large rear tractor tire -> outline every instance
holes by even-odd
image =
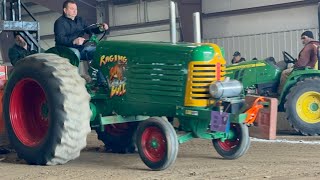
[[[106,125],[104,130],[103,132],[98,130],[96,130],[98,137],[98,139],[102,141],[105,145],[106,151],[109,151],[113,153],[119,153],[123,154],[128,153],[134,153],[136,149],[135,140],[135,132],[137,128],[137,122],[133,122],[129,123],[125,123],[117,124]]]
[[[158,117],[153,117],[140,123],[137,130],[137,143],[138,151],[142,160],[150,169],[155,170],[162,170],[166,169],[175,162],[178,152],[178,140],[177,135],[172,125],[166,120],[162,118]]]
[[[91,113],[89,105],[90,97],[85,87],[85,80],[80,77],[76,67],[72,66],[67,59],[58,56],[53,54],[36,54],[27,57],[19,61],[15,67],[6,86],[4,97],[4,118],[10,141],[20,158],[24,159],[28,164],[43,165],[52,165],[63,164],[80,156],[80,152],[86,145],[86,140],[87,136],[90,131],[90,121]]]
[[[284,106],[285,108],[286,116],[289,122],[296,131],[304,135],[320,135],[320,78],[306,78],[296,83],[296,85],[291,88],[289,93],[287,94]]]
[[[213,145],[216,150],[223,158],[233,160],[231,159],[236,159],[242,156],[246,153],[250,146],[250,140],[249,133],[247,125],[243,124],[231,124],[230,131],[232,131],[233,137],[230,139],[228,139],[223,142],[219,139],[216,139],[212,140]]]

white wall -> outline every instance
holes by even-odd
[[[234,51],[240,51],[246,59],[251,59],[255,57],[259,59],[265,58],[271,56],[275,57],[277,61],[282,60],[282,51],[287,51],[295,57],[297,56],[302,47],[300,36],[304,30],[309,29],[313,31],[316,38],[318,33],[317,26],[317,5],[307,5],[305,6],[301,6],[271,10],[235,15],[227,15],[215,17],[208,17],[203,19],[203,38],[205,42],[213,42],[225,48],[226,53],[226,57],[229,62]],[[225,10],[232,10],[236,8],[245,8],[240,4],[244,4],[249,7],[257,7],[263,5],[268,5],[286,2],[293,2],[293,0],[283,0],[279,1],[267,0],[227,0],[222,2],[221,0],[204,0],[203,11],[207,13],[218,12]],[[216,3],[221,2],[221,4]]]
[[[109,5],[109,12],[110,26],[119,26],[126,25],[139,24],[169,19],[169,0],[159,0],[157,1],[144,1],[140,3],[133,4],[119,5]],[[151,27],[143,28],[135,28],[128,30],[124,30],[112,31],[108,39],[119,40],[127,40],[150,41],[170,41],[170,30],[169,23],[165,25],[155,25]],[[177,31],[177,39],[179,39],[179,34]]]
[[[271,32],[285,31],[288,30],[309,28],[317,26],[317,6],[307,6],[303,7],[300,7],[270,11],[228,16],[224,16],[215,18],[206,18],[203,22],[203,34],[206,39],[216,37],[220,37],[233,36],[253,34]]]
[[[124,25],[141,23],[169,19],[169,1],[167,0],[159,0],[157,1],[152,1],[150,2],[144,1],[140,3],[133,4],[115,5],[109,5],[109,13],[110,25],[113,26],[117,26]]]
[[[274,5],[292,2],[298,2],[303,0],[202,0],[202,12],[205,13],[210,13],[221,12],[225,11],[242,9],[247,8],[252,8],[257,7],[270,5]]]

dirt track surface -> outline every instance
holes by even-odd
[[[320,179],[320,154],[319,156],[320,145],[279,143],[253,142],[247,154],[239,159],[235,160],[224,160],[217,154],[209,141],[197,139],[187,143],[180,145],[178,157],[174,165],[164,171],[150,171],[143,163],[140,159],[138,153],[132,154],[114,154],[102,152],[102,144],[96,139],[96,135],[93,132],[88,139],[88,146],[81,154],[79,158],[64,165],[54,166],[36,166],[26,165],[24,161],[18,160],[15,153],[5,155],[0,155],[0,179],[42,179],[78,179],[129,179],[127,180],[140,179],[156,180],[161,179],[203,179]],[[285,136],[281,136],[277,139],[282,139],[312,141],[320,141],[320,137]]]

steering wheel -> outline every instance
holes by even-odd
[[[295,63],[297,60],[290,55],[290,54],[285,51],[282,52],[284,57],[284,62],[288,64],[291,63]]]
[[[92,24],[88,26],[81,31],[86,32],[90,32],[88,33],[92,36],[90,38],[84,41],[83,45],[84,45],[89,42],[92,42],[96,44],[104,38],[107,32],[107,30],[104,30],[103,35],[98,39],[96,34],[93,32],[92,31],[92,30],[102,26],[104,26],[100,23],[96,23]]]

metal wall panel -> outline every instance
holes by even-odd
[[[137,3],[131,4],[117,5],[113,5],[109,4],[109,12],[110,26],[116,26],[136,24],[143,23],[165,20],[169,19],[169,0],[159,0],[157,1],[141,1]],[[169,24],[165,25],[161,24],[156,24],[150,27],[137,28],[137,27],[124,30],[113,30],[109,36],[109,39],[124,40],[129,40],[152,41],[170,41],[170,33]]]
[[[151,21],[155,21],[169,19],[169,4],[167,0],[163,0],[159,1],[147,2],[146,5],[147,22]]]
[[[207,17],[203,18],[203,36],[205,39],[219,37],[224,37],[244,35],[253,34],[265,33],[270,32],[278,32],[313,27],[317,27],[317,5],[307,5],[309,6],[296,7],[273,10],[269,10],[265,11],[250,13],[213,17]]]
[[[221,37],[220,38],[204,39],[204,42],[212,42],[217,44],[225,48],[226,55],[226,59],[230,64],[232,56],[235,51],[240,51],[243,57],[249,60],[253,59],[255,57],[259,59],[263,59],[272,56],[278,61],[283,60],[282,51],[286,51],[292,55],[293,57],[297,57],[300,51],[303,47],[300,37],[302,33],[306,30],[311,30],[314,34],[315,38],[318,39],[317,34],[319,33],[317,28],[311,28],[307,29],[301,29],[286,31],[267,33],[256,34],[239,36]]]
[[[167,19],[169,19],[169,1],[167,0],[160,0],[158,1],[142,1],[139,3],[130,4],[118,5],[114,5],[110,4],[109,7],[110,26],[115,26],[133,24],[145,22],[149,22]]]
[[[131,5],[123,5],[113,6],[114,9],[111,11],[113,12],[111,17],[114,17],[115,22],[113,23],[116,23],[112,25],[120,25],[135,24],[139,22],[139,8],[138,8],[140,4],[135,4]]]
[[[262,6],[273,5],[286,3],[293,2],[297,2],[302,0],[202,0],[203,5],[202,8],[202,12],[205,13],[212,13],[226,11],[241,9],[246,8],[250,8]]]

